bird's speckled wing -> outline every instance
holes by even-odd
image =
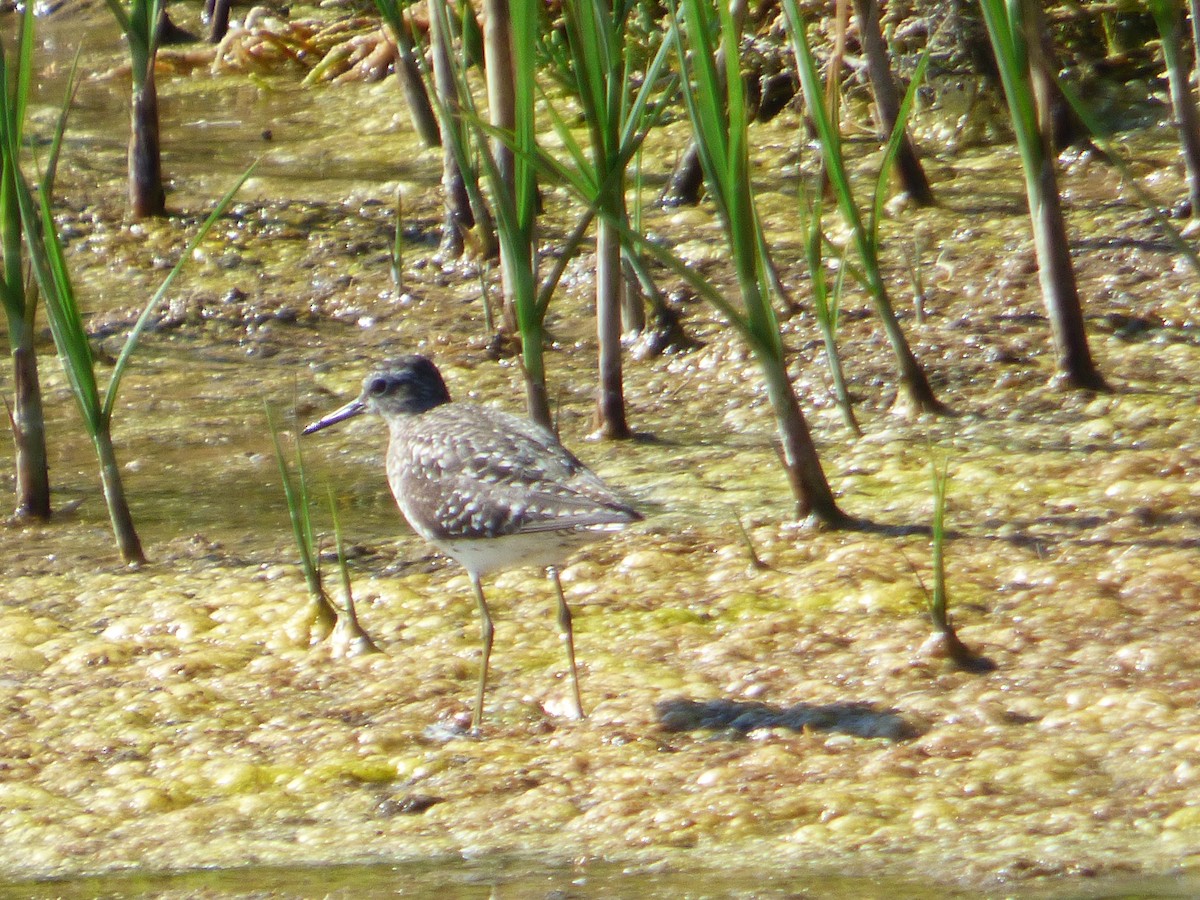
[[[598,528],[632,522],[642,517],[559,443],[549,431],[523,418],[488,407],[455,402],[397,422],[389,451],[388,477],[397,500],[410,522],[438,522],[438,531],[425,537],[486,538],[524,533]]]

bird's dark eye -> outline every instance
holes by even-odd
[[[381,396],[387,392],[388,388],[388,381],[382,377],[371,380],[367,389],[370,394],[374,396]]]

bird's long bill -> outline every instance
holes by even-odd
[[[361,399],[355,399],[338,409],[315,422],[310,424],[303,429],[302,434],[308,435],[340,422],[358,415],[366,411],[365,405]]]

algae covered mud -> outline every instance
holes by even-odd
[[[162,82],[167,119],[231,149],[213,164],[212,143],[167,142],[177,216],[160,223],[124,224],[118,205],[124,136],[109,129],[121,92],[111,81],[89,81],[62,165],[60,217],[98,348],[120,338],[225,177],[268,148],[263,173],[201,250],[131,366],[115,418],[132,504],[153,562],[135,573],[118,566],[87,446],[48,342],[44,359],[58,517],[51,525],[4,528],[0,593],[0,867],[10,896],[237,890],[222,874],[140,883],[141,874],[37,886],[30,880],[220,867],[290,892],[364,896],[392,864],[407,884],[509,885],[515,894],[751,895],[825,889],[832,895],[1194,893],[1200,865],[1200,519],[1200,346],[1193,272],[1181,264],[1127,188],[1096,159],[1076,161],[1063,176],[1093,346],[1113,395],[1062,394],[1048,386],[1053,363],[1036,285],[1015,153],[994,146],[931,158],[940,209],[896,212],[883,228],[893,246],[918,235],[927,291],[923,322],[904,322],[954,417],[906,421],[891,413],[890,365],[860,295],[848,296],[841,335],[866,437],[850,439],[830,401],[815,323],[802,311],[786,323],[798,384],[843,507],[879,527],[846,533],[799,527],[772,447],[773,425],[752,359],[701,305],[681,304],[699,349],[629,363],[626,393],[640,441],[589,443],[593,354],[585,258],[551,308],[549,366],[563,440],[606,479],[629,490],[648,521],[583,555],[562,574],[574,610],[587,721],[560,716],[568,692],[549,591],[534,572],[508,572],[488,587],[498,626],[484,737],[466,736],[479,640],[468,580],[404,529],[382,475],[383,428],[364,420],[303,449],[317,495],[333,489],[348,542],[360,619],[386,653],[339,660],[306,642],[306,590],[295,561],[263,403],[304,421],[353,395],[363,374],[383,357],[421,351],[437,359],[453,395],[520,409],[520,376],[512,360],[491,358],[477,275],[432,262],[438,156],[415,148],[391,83],[302,91],[285,78],[182,78]],[[950,460],[950,607],[964,639],[998,665],[986,676],[954,670],[928,644],[921,579],[929,581],[930,456]],[[783,177],[764,185],[762,206],[789,285],[802,296],[801,237],[786,230],[796,186]],[[1181,191],[1173,134],[1155,127],[1118,142],[1157,192]],[[721,278],[707,211],[661,214],[651,227],[689,235],[684,251]],[[798,117],[791,112],[754,135],[774,172],[793,171]],[[396,192],[404,194],[406,273],[398,288],[388,268]],[[334,866],[314,889],[299,867]],[[825,875],[896,881],[821,882]]]

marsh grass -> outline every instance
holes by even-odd
[[[734,522],[736,529],[745,549],[747,562],[751,569],[757,571],[766,571],[771,567],[761,559],[753,540],[742,519],[736,512],[731,510],[731,516]]]
[[[112,437],[112,421],[122,377],[147,325],[179,272],[257,165],[252,165],[220,200],[182,252],[178,260],[143,309],[124,342],[103,392],[97,379],[94,360],[61,239],[58,234],[51,207],[57,164],[74,92],[73,82],[62,108],[35,199],[22,169],[19,121],[26,100],[5,93],[0,102],[0,136],[11,171],[7,186],[13,192],[31,267],[45,305],[56,348],[99,461],[102,487],[118,549],[125,562],[134,565],[145,563],[145,555],[130,512]],[[0,52],[0,83],[7,85],[10,81],[3,56]],[[27,70],[31,61],[26,54],[19,65]],[[18,84],[29,84],[28,76],[16,79]]]
[[[439,115],[456,122],[454,152],[462,162],[473,161],[488,188],[501,255],[506,294],[505,311],[519,333],[528,412],[533,420],[552,425],[545,362],[545,319],[553,294],[568,265],[600,211],[598,230],[615,230],[618,239],[606,238],[603,246],[616,248],[616,268],[604,268],[606,284],[619,286],[621,251],[632,248],[625,214],[624,173],[658,111],[649,113],[649,89],[631,97],[618,40],[622,32],[617,24],[580,5],[563,13],[576,16],[573,47],[582,55],[568,59],[545,44],[540,6],[523,0],[511,6],[514,72],[514,129],[498,129],[480,113],[466,76],[467,56],[461,57],[453,72],[459,106],[456,110],[435,94]],[[537,220],[541,203],[538,193],[539,177],[567,185],[585,204],[572,230],[556,249],[556,262],[543,277],[539,271]],[[589,152],[576,140],[538,84],[537,73],[548,58],[558,66],[559,74],[575,72],[593,142]],[[606,383],[620,385],[619,296],[606,289],[600,321],[605,322],[601,369],[609,373]],[[571,160],[570,164],[554,159],[540,148],[536,139],[536,109],[539,103],[549,114]],[[512,154],[511,175],[504,174],[507,161],[496,157],[497,141]],[[661,49],[651,70],[655,78],[667,55]],[[452,26],[445,10],[436,27],[448,32]],[[628,433],[621,416],[611,436]]]
[[[909,404],[916,412],[945,412],[945,407],[934,395],[924,371],[914,356],[893,309],[880,264],[879,224],[882,217],[889,175],[902,142],[916,92],[928,63],[928,52],[922,56],[900,107],[896,123],[888,142],[874,188],[872,204],[866,217],[855,198],[844,159],[842,142],[835,113],[830,107],[818,74],[817,64],[807,38],[806,23],[796,0],[783,0],[788,29],[808,112],[817,132],[825,171],[859,257],[864,285],[872,301],[896,360],[897,374]]]
[[[949,479],[948,461],[943,459],[940,463],[931,456],[930,464],[933,505],[931,532],[931,565],[933,586],[928,605],[930,617],[935,629],[943,633],[953,633],[953,628],[949,619],[945,567],[945,524],[946,502]]]
[[[10,158],[9,143],[0,140],[0,251],[3,255],[0,276],[0,297],[7,323],[9,348],[13,364],[14,400],[8,411],[14,439],[14,460],[17,518],[49,519],[51,503],[44,416],[34,341],[37,294],[27,276],[23,248],[21,216],[16,184],[18,160]],[[4,120],[0,127],[14,135],[14,145],[22,146],[26,106],[32,80],[33,4],[26,4],[21,21],[17,44],[15,69],[7,70],[0,88],[5,94]]]
[[[320,551],[311,516],[311,503],[300,441],[295,441],[294,475],[283,448],[279,429],[269,407],[265,406],[265,411],[289,516],[292,532],[299,558],[299,564],[309,592],[310,604],[307,621],[310,643],[318,643],[331,635],[339,621],[338,610],[325,589],[320,568]]]
[[[808,266],[814,309],[822,336],[826,359],[834,389],[834,395],[845,425],[856,438],[863,435],[854,411],[837,345],[837,334],[841,299],[846,273],[844,255],[838,260],[837,275],[831,292],[826,273],[823,251],[826,241],[822,226],[822,200],[819,189],[808,194],[801,190],[800,208],[802,224],[806,224],[805,255]]]
[[[511,8],[513,42],[515,127],[511,133],[500,132],[480,114],[467,79],[468,58],[465,53],[439,77],[432,96],[443,126],[443,137],[462,169],[473,170],[476,166],[488,187],[504,275],[506,297],[505,310],[520,335],[528,415],[547,427],[552,423],[547,391],[544,352],[545,333],[544,322],[551,294],[538,290],[535,232],[538,209],[534,104],[536,91],[535,43],[539,25],[537,4],[521,0]],[[447,37],[453,30],[448,10],[442,1],[430,4],[431,30]],[[492,145],[493,138],[501,138],[514,153],[511,181],[507,180]]]
[[[540,5],[532,0],[517,0],[511,7],[513,64],[513,133],[506,140],[513,155],[513,168],[511,190],[505,183],[495,158],[488,152],[487,141],[479,141],[494,202],[502,262],[511,275],[512,304],[521,338],[523,371],[525,379],[528,413],[533,420],[547,427],[552,425],[544,356],[545,318],[552,294],[537,290],[536,222],[540,204],[537,185],[535,104],[536,100],[536,50]]]
[[[947,543],[946,520],[947,494],[949,482],[949,462],[944,459],[939,462],[931,452],[930,463],[933,508],[931,524],[931,568],[932,590],[926,592],[928,614],[941,650],[954,666],[964,670],[982,673],[996,669],[995,663],[968,647],[958,636],[951,617],[945,553]]]
[[[347,657],[380,651],[358,620],[354,604],[351,579],[335,499],[331,490],[328,500],[333,531],[339,581],[343,597],[342,604],[335,603],[326,588],[321,567],[321,547],[312,517],[312,501],[300,441],[294,439],[294,458],[290,465],[284,450],[279,429],[269,406],[264,406],[301,571],[307,586],[310,603],[304,622],[311,646],[328,639],[334,657]]]
[[[981,0],[981,6],[1006,98],[1022,164],[1043,302],[1050,322],[1057,358],[1058,377],[1065,385],[1078,389],[1108,391],[1109,387],[1097,369],[1090,352],[1058,188],[1055,161],[1051,145],[1049,107],[1050,76],[1042,53],[1041,8],[1034,0]]]
[[[62,248],[47,200],[53,195],[54,167],[45,169],[38,189],[43,202],[36,203],[22,170],[19,122],[26,98],[11,97],[6,90],[2,102],[3,140],[11,177],[6,185],[14,195],[29,260],[45,303],[54,341],[100,463],[102,487],[120,554],[126,563],[137,565],[146,559],[129,509],[111,436],[111,416],[116,390],[129,353],[123,352],[110,380],[109,391],[102,400],[96,379],[92,354]],[[70,87],[61,114],[50,154],[52,163],[56,161],[73,93]],[[9,84],[4,58],[0,53],[0,83]],[[24,69],[30,65],[30,56],[24,55],[20,64]],[[18,84],[29,85],[28,78],[18,77]]]
[[[396,193],[395,208],[395,221],[392,245],[389,249],[389,268],[395,294],[398,299],[404,292],[404,272],[403,239],[404,216],[402,191],[398,189]]]
[[[904,245],[905,261],[913,296],[913,312],[914,322],[919,326],[924,324],[926,320],[926,308],[928,296],[926,292],[922,259],[921,260],[922,246],[920,236],[913,236],[912,242]]]
[[[831,526],[844,526],[851,521],[836,504],[788,373],[786,352],[771,297],[771,269],[769,253],[755,205],[749,158],[749,115],[737,53],[718,54],[716,38],[728,49],[740,46],[740,36],[732,11],[723,4],[710,5],[704,0],[685,0],[680,8],[672,4],[673,42],[682,73],[683,96],[710,197],[717,209],[737,281],[740,304],[728,300],[709,284],[702,291],[755,353],[776,420],[780,441],[780,455],[796,501],[796,516]],[[694,273],[676,260],[676,271],[687,272],[695,285]]]
[[[404,18],[402,4],[396,0],[374,0],[375,5],[388,29],[397,50],[395,73],[405,97],[414,129],[427,147],[437,147],[442,143],[439,126],[423,80],[410,24]]]
[[[446,213],[440,250],[443,255],[460,257],[466,248],[468,237],[482,258],[490,258],[495,252],[494,220],[480,189],[479,170],[469,131],[464,122],[463,103],[471,104],[471,96],[465,75],[472,58],[465,35],[457,60],[452,52],[454,29],[445,0],[430,0],[428,5],[429,25],[429,48],[419,47],[415,60],[425,84],[425,95],[432,103],[436,116],[442,148],[442,179],[443,201]],[[464,8],[462,33],[473,19]]]
[[[674,89],[674,79],[660,79],[670,48],[670,39],[663,36],[645,71],[635,78],[635,67],[641,56],[631,27],[635,2],[624,0],[609,7],[575,0],[564,0],[562,7],[566,38],[562,45],[547,40],[541,43],[560,79],[577,100],[588,132],[588,147],[583,147],[549,98],[542,95],[561,143],[571,159],[571,167],[557,169],[587,205],[586,219],[596,212],[596,309],[598,358],[596,423],[603,437],[626,438],[632,434],[627,422],[623,394],[621,334],[626,289],[622,257],[638,272],[640,254],[621,236],[630,229],[626,195],[627,171],[650,129],[658,122]]]
[[[128,9],[118,0],[106,0],[106,4],[114,16],[125,37],[130,56],[132,93],[131,100],[130,138],[128,152],[128,198],[130,214],[136,219],[165,215],[166,211],[161,162],[160,129],[155,69],[159,32],[166,15],[166,0],[131,0]]]
[[[1184,20],[1184,5],[1181,0],[1147,0],[1160,35],[1162,51],[1168,74],[1172,104],[1177,122],[1187,174],[1192,219],[1200,217],[1200,115],[1191,86],[1183,44]]]

